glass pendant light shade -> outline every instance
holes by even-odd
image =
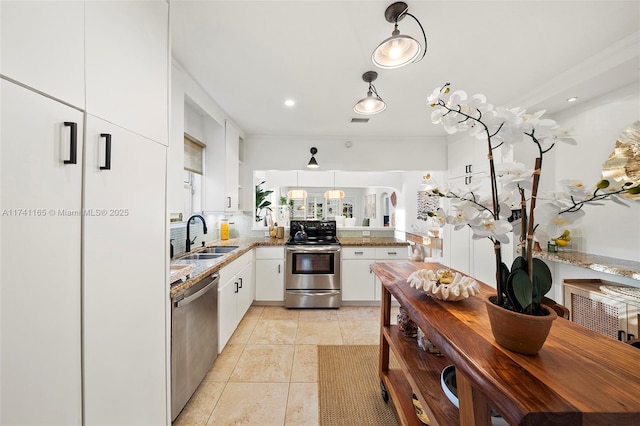
[[[332,190],[326,191],[324,195],[326,200],[327,199],[340,199],[344,198],[345,194],[342,190],[338,190],[334,189]]]
[[[354,111],[359,114],[364,115],[371,115],[379,113],[386,109],[386,103],[377,95],[373,95],[372,91],[369,91],[366,97],[358,101],[354,107]]]
[[[425,56],[427,48],[427,41],[426,34],[422,25],[416,17],[408,12],[408,5],[404,2],[395,2],[387,7],[385,11],[385,18],[387,22],[394,24],[394,29],[391,36],[378,45],[372,54],[372,62],[377,66],[384,69],[395,69],[411,63],[420,61]],[[421,45],[417,40],[410,36],[406,35],[401,35],[398,29],[398,22],[404,19],[407,16],[411,17],[419,26],[423,36],[424,45]]]
[[[289,199],[295,200],[298,199],[305,199],[307,196],[307,192],[304,190],[298,189],[294,189],[296,190],[290,190],[287,195]]]
[[[368,71],[363,74],[362,79],[369,84],[368,92],[366,97],[361,99],[355,104],[354,109],[355,112],[362,115],[372,115],[384,111],[386,108],[386,103],[381,99],[371,81],[377,80],[377,73],[374,71]]]
[[[372,61],[377,66],[384,69],[395,69],[414,62],[420,55],[422,51],[422,46],[412,37],[405,35],[400,35],[398,30],[394,30],[393,35],[382,42],[374,51],[372,55]]]

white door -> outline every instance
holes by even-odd
[[[0,6],[0,31],[1,49],[0,72],[6,76],[79,108],[84,108],[84,3],[79,1],[1,1]]]
[[[85,1],[86,31],[86,108],[87,112],[166,145],[168,144],[168,3],[163,0],[147,1]]]
[[[166,147],[87,114],[84,204],[87,214],[84,219],[83,258],[83,319],[85,398],[85,420],[87,424],[167,424],[166,391],[166,356],[168,344],[166,340],[168,289],[166,274],[166,220],[165,205]],[[100,169],[107,164],[106,135],[110,135],[111,145],[110,169]]]
[[[0,159],[1,263],[1,387],[0,424],[81,424],[81,279],[80,275],[83,113],[6,81],[0,79],[1,119]],[[72,126],[64,123],[75,123],[77,133],[76,164],[64,164],[70,159]]]

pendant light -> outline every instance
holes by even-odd
[[[394,30],[391,37],[384,40],[374,51],[372,55],[372,60],[375,65],[384,69],[395,69],[420,60],[425,56],[427,48],[427,41],[424,29],[416,17],[408,12],[408,5],[404,2],[396,2],[388,6],[385,12],[385,19],[389,22],[394,24]],[[407,35],[401,35],[398,29],[398,22],[402,20],[406,16],[410,16],[417,22],[422,32],[424,40],[424,47],[416,40],[412,37]]]
[[[362,79],[369,84],[368,92],[366,97],[359,100],[354,107],[354,111],[359,114],[366,115],[371,115],[379,113],[386,109],[386,103],[381,99],[372,83],[377,79],[377,72],[373,71],[368,71],[363,74]]]
[[[318,151],[316,147],[313,147],[310,149],[311,157],[307,165],[307,168],[318,168],[319,166],[314,156],[316,155]]]
[[[334,174],[334,181],[333,190],[326,191],[324,195],[325,199],[340,199],[344,198],[345,194],[342,190],[336,190],[335,185],[335,171]]]
[[[301,189],[298,188],[298,171],[296,171],[296,189],[288,191],[287,196],[289,199],[296,200],[303,200],[307,197],[307,193],[305,190]]]

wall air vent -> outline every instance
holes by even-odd
[[[369,118],[352,118],[351,121],[351,123],[367,123],[369,120]]]

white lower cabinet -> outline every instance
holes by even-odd
[[[375,300],[374,294],[375,276],[372,272],[371,266],[375,261],[375,247],[342,247],[342,275],[341,279],[342,297],[342,301],[371,301]]]
[[[378,262],[390,262],[400,260],[407,260],[408,256],[407,248],[404,246],[385,246],[381,247],[342,247],[342,275],[341,279],[342,295],[342,301],[379,301],[381,298],[380,282],[370,268],[372,264]]]
[[[218,352],[222,351],[253,301],[255,292],[253,276],[253,252],[248,252],[220,270],[220,284],[218,290],[218,322],[219,326],[218,335]]]
[[[255,250],[256,263],[255,270],[255,297],[256,301],[275,301],[284,302],[284,251],[283,247],[257,247]]]

